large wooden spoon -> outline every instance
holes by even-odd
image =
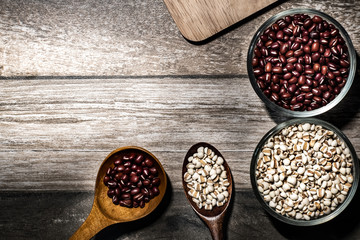
[[[213,239],[216,240],[223,239],[224,236],[223,231],[223,226],[224,218],[226,214],[231,199],[233,187],[233,182],[231,172],[229,167],[224,158],[221,154],[216,148],[209,144],[204,142],[200,142],[192,146],[189,150],[186,155],[183,163],[182,174],[182,181],[185,194],[193,209],[197,214],[206,224],[210,230]],[[230,184],[228,187],[228,191],[229,195],[228,200],[223,206],[219,207],[215,207],[211,210],[206,210],[203,208],[199,209],[199,207],[193,202],[192,198],[188,193],[189,189],[184,179],[184,175],[187,170],[188,158],[198,151],[196,150],[201,146],[205,148],[206,147],[210,148],[217,156],[221,156],[224,160],[223,166],[224,166],[227,173],[227,177]]]
[[[70,239],[72,240],[89,239],[104,228],[113,224],[133,221],[144,217],[151,213],[160,203],[164,196],[167,186],[167,176],[159,160],[150,152],[142,148],[134,146],[130,146],[128,147],[123,147],[115,150],[106,157],[99,169],[96,181],[94,201],[91,212],[85,221]],[[154,164],[158,171],[158,176],[161,182],[159,188],[160,194],[146,203],[144,208],[128,208],[113,204],[112,199],[107,196],[108,187],[103,183],[103,179],[106,174],[107,169],[114,166],[114,159],[122,156],[131,152],[140,153],[154,160]]]

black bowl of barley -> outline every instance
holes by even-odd
[[[359,162],[355,151],[350,141],[338,128],[327,122],[314,118],[295,118],[279,124],[264,135],[258,144],[253,154],[250,170],[251,184],[256,197],[264,209],[273,217],[287,224],[299,226],[311,226],[320,224],[330,221],[339,215],[348,207],[356,192],[359,180]]]
[[[309,117],[321,114],[333,108],[345,97],[351,86],[356,72],[356,53],[350,38],[341,24],[327,14],[311,9],[290,9],[277,14],[266,21],[256,32],[251,42],[248,53],[247,66],[250,81],[256,93],[269,109],[294,117]]]

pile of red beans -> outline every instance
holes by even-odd
[[[112,202],[116,205],[132,208],[140,207],[143,208],[145,204],[160,193],[159,191],[160,179],[158,176],[158,171],[154,163],[155,161],[150,157],[141,152],[131,152],[114,157],[114,167],[109,167],[103,180],[104,184],[109,188],[107,194],[109,198],[112,198]]]
[[[270,100],[283,107],[295,111],[310,111],[324,106],[334,99],[340,92],[346,83],[350,65],[348,51],[346,44],[338,29],[332,24],[318,16],[311,17],[305,14],[296,14],[278,20],[265,30],[260,37],[256,44],[252,61],[253,70],[257,84],[263,92]]]

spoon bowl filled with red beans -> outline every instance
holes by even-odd
[[[290,9],[282,12],[268,19],[257,31],[251,42],[248,54],[248,71],[251,84],[258,95],[271,110],[283,113],[288,116],[299,117],[307,117],[322,114],[337,105],[345,96],[351,87],[356,71],[356,53],[350,38],[344,28],[333,18],[319,11],[310,9]]]
[[[70,239],[89,239],[102,229],[115,223],[130,222],[145,217],[155,210],[162,200],[165,194],[167,187],[167,176],[159,160],[150,152],[145,149],[133,146],[116,149],[107,156],[101,165],[96,179],[94,203],[90,214],[82,225]]]

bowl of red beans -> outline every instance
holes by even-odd
[[[350,38],[344,28],[332,17],[319,11],[311,9],[290,9],[276,14],[266,21],[256,32],[250,44],[248,54],[247,65],[250,81],[256,93],[270,110],[292,117],[307,117],[319,115],[335,107],[347,94],[352,84],[356,71],[356,53]]]

